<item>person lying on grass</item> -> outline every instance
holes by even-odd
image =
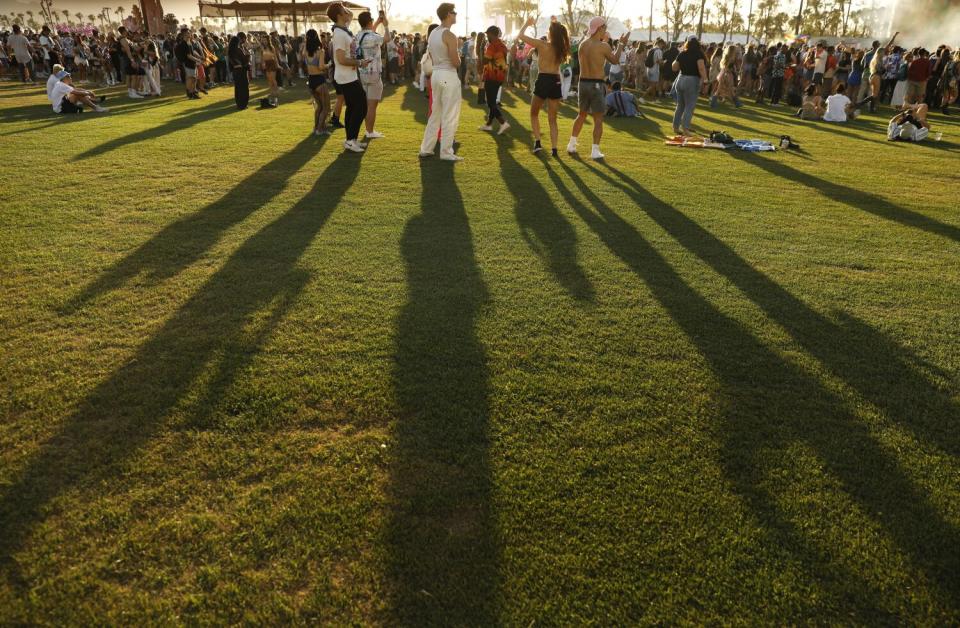
[[[895,115],[889,122],[887,136],[889,141],[907,141],[918,142],[923,140],[929,135],[930,125],[927,119],[928,108],[926,104],[921,103],[914,105],[906,105],[904,110]]]
[[[59,81],[53,85],[50,92],[50,100],[52,104],[53,111],[59,114],[70,114],[83,112],[83,104],[99,113],[104,113],[109,110],[99,105],[106,99],[102,96],[98,97],[94,92],[77,88],[73,86],[71,74],[62,70],[55,75]]]

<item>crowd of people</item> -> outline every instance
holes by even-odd
[[[430,113],[420,153],[431,154],[439,141],[441,159],[459,160],[453,149],[464,89],[476,86],[478,101],[489,110],[480,129],[505,134],[510,127],[499,106],[505,86],[531,91],[530,121],[535,153],[544,150],[539,114],[546,109],[551,154],[558,155],[560,104],[575,93],[578,112],[565,150],[576,154],[580,133],[587,118],[592,118],[591,158],[599,159],[604,117],[643,117],[639,106],[669,98],[674,101],[673,132],[678,136],[692,136],[694,109],[704,97],[713,109],[726,103],[739,108],[748,97],[758,104],[793,107],[800,119],[842,123],[884,104],[897,109],[889,128],[897,138],[908,139],[899,127],[928,129],[927,112],[934,107],[947,116],[959,97],[960,52],[942,44],[934,51],[896,46],[896,34],[884,45],[875,40],[871,46],[800,41],[768,44],[702,44],[693,36],[682,42],[634,42],[610,37],[604,17],[591,18],[583,33],[572,34],[554,17],[543,37],[530,34],[536,22],[530,19],[509,43],[496,25],[463,38],[452,34],[457,9],[447,2],[437,9],[438,24],[432,24],[425,35],[391,32],[385,13],[355,15],[338,2],[328,6],[329,33],[310,29],[300,38],[265,32],[222,34],[183,27],[176,34],[151,35],[120,28],[115,32],[24,31],[19,25],[0,35],[0,74],[30,83],[48,78],[47,93],[56,112],[71,113],[86,107],[105,112],[99,97],[78,85],[105,86],[126,85],[128,99],[160,96],[164,80],[182,82],[186,98],[196,99],[221,83],[233,84],[238,110],[248,107],[250,79],[264,78],[270,93],[260,106],[277,107],[283,90],[303,80],[314,102],[313,132],[321,136],[345,128],[344,150],[363,152],[362,130],[367,140],[383,137],[374,125],[385,85],[409,81],[427,95]]]

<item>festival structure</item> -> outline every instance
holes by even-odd
[[[213,18],[218,19],[235,18],[239,21],[246,20],[274,20],[278,18],[292,17],[293,35],[298,36],[298,24],[312,22],[329,22],[326,12],[332,2],[298,2],[294,0],[287,2],[241,2],[236,0],[229,3],[213,2],[201,0],[198,3],[200,18]],[[367,6],[351,2],[340,2],[343,6],[355,13],[370,10]]]

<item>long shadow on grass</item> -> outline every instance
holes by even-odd
[[[727,151],[731,156],[768,172],[779,179],[794,181],[818,193],[850,207],[902,225],[919,229],[960,243],[960,227],[941,222],[917,212],[901,207],[874,194],[853,188],[795,169],[774,157],[734,150]]]
[[[492,136],[495,142],[504,181],[514,199],[514,212],[522,237],[534,253],[543,260],[548,269],[558,282],[573,298],[583,301],[594,301],[595,291],[589,279],[577,259],[577,235],[570,222],[565,218],[540,182],[518,162],[511,152],[513,141],[511,135],[519,137],[524,144],[532,145],[532,135],[510,115],[505,113],[511,127],[509,136]],[[530,154],[527,158],[539,169],[543,158]]]
[[[237,111],[235,104],[231,101],[219,101],[196,110],[192,110],[175,116],[163,124],[113,139],[91,148],[73,157],[70,161],[79,161],[107,153],[125,146],[161,137],[228,114]]]
[[[400,411],[395,430],[396,448],[389,489],[393,509],[388,523],[390,599],[390,623],[406,625],[488,625],[496,623],[499,548],[491,505],[492,483],[489,456],[489,376],[486,356],[474,329],[488,293],[476,261],[464,203],[450,163],[431,160],[421,163],[422,212],[408,221],[400,245],[406,265],[408,299],[398,318],[394,376],[394,383]]]
[[[14,555],[62,493],[109,485],[113,478],[122,476],[132,457],[155,435],[168,427],[170,413],[185,403],[190,392],[195,400],[182,410],[184,418],[176,429],[218,429],[217,401],[256,354],[309,281],[308,273],[297,267],[298,260],[322,228],[354,181],[359,167],[353,156],[341,156],[328,166],[309,193],[278,218],[248,239],[207,282],[126,362],[82,400],[75,411],[9,481],[0,494],[0,570],[15,587],[30,587]],[[264,425],[244,425],[256,430]]]
[[[403,95],[401,109],[413,112],[415,120],[419,123],[425,125],[427,122],[427,116],[428,100],[425,92],[420,91],[411,85],[407,85]]]
[[[883,592],[874,588],[865,576],[836,560],[836,548],[816,544],[781,506],[783,498],[817,489],[786,485],[783,496],[769,487],[782,472],[776,467],[796,442],[812,447],[827,474],[836,478],[867,515],[879,522],[918,568],[928,574],[931,588],[948,606],[958,593],[956,574],[960,566],[960,531],[949,524],[871,434],[867,426],[848,410],[844,401],[814,378],[763,345],[747,328],[722,312],[689,286],[633,226],[611,210],[567,164],[559,165],[588,201],[589,207],[580,202],[551,168],[550,176],[574,209],[618,257],[638,275],[709,362],[721,384],[718,401],[725,437],[722,465],[731,482],[769,534],[765,544],[773,556],[787,551],[802,562],[806,577],[823,585],[843,611],[862,621],[892,620],[892,612]],[[769,308],[777,298],[789,299],[774,308],[782,317],[791,305],[803,308],[785,323],[801,329],[804,337],[818,329],[832,333],[825,342],[835,342],[845,329],[822,320],[799,301],[756,272],[746,274],[747,263],[699,227],[693,228],[676,210],[653,195],[632,193],[639,205],[682,243],[728,277],[733,274],[727,265],[741,270],[735,281],[755,296],[766,290],[762,300]],[[846,526],[842,516],[825,510],[826,518],[815,525],[837,530]],[[909,372],[891,374],[915,381],[920,377]],[[862,323],[853,333],[865,334]],[[857,341],[845,340],[847,348]]]
[[[109,268],[62,307],[61,312],[70,312],[95,298],[119,287],[125,282],[142,274],[155,282],[173,276],[197,260],[216,243],[224,231],[243,220],[282,192],[288,180],[316,155],[323,143],[309,136],[287,152],[264,165],[236,185],[217,201],[168,225],[142,245]]]

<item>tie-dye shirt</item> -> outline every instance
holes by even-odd
[[[501,39],[495,42],[488,43],[484,50],[483,59],[483,80],[503,82],[506,78],[508,68],[506,59],[508,51]]]

